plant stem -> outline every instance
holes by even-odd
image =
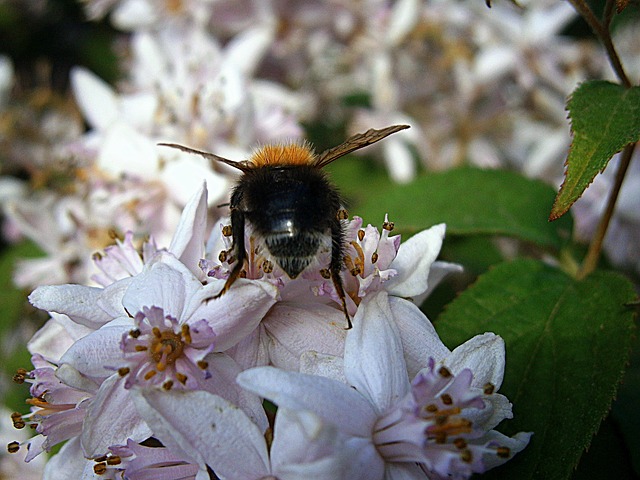
[[[608,227],[614,212],[617,199],[634,151],[635,143],[626,146],[621,155],[620,163],[612,189],[608,198],[606,208],[577,275],[578,280],[584,278],[596,269]],[[597,18],[585,0],[567,0],[584,19],[593,31],[599,38],[605,48],[610,63],[619,80],[625,88],[631,88],[632,84],[624,69],[611,37],[610,26],[613,15],[614,0],[607,0],[605,7],[602,22]]]
[[[600,256],[604,239],[611,219],[613,215],[617,199],[634,151],[635,143],[626,146],[621,155],[620,164],[616,175],[615,182],[609,196],[606,207],[595,234],[590,244],[586,255],[577,276],[578,279],[583,279],[595,270]]]
[[[608,14],[604,24],[597,18],[591,9],[584,0],[568,0],[569,2],[584,19],[594,32],[600,39],[606,50],[608,58],[615,73],[623,85],[627,88],[631,88],[632,84],[625,72],[616,50],[613,44],[609,29],[610,23],[610,13]]]

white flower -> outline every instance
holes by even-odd
[[[272,364],[288,370],[299,370],[300,355],[307,351],[342,356],[345,334],[345,319],[341,307],[341,302],[325,272],[323,277],[323,267],[329,264],[330,252],[322,249],[317,256],[317,264],[309,266],[295,281],[291,281],[270,257],[258,240],[252,237],[250,226],[244,231],[248,262],[245,271],[247,279],[260,279],[270,282],[279,289],[279,301],[273,306],[255,331],[229,353],[245,368],[262,365]],[[362,219],[356,217],[345,227],[345,269],[342,273],[350,316],[354,315],[362,299],[380,290],[385,290],[395,297],[410,298],[419,304],[447,274],[461,270],[460,266],[436,261],[444,237],[445,225],[438,225],[417,234],[402,244],[399,236],[388,236],[394,225],[386,219],[381,232],[371,226],[362,229]],[[207,259],[201,265],[208,278],[226,279],[235,259],[232,255],[228,224],[223,220],[218,227],[213,229],[207,248]],[[416,336],[412,322],[403,322],[402,331],[410,352],[419,350],[420,335]],[[404,300],[397,303],[399,313],[418,307]]]
[[[239,375],[238,382],[246,388],[273,401],[281,408],[312,412],[344,434],[368,444],[367,479],[393,478],[400,474],[407,478],[436,478],[443,477],[468,478],[473,472],[482,472],[505,461],[527,445],[530,434],[521,433],[510,439],[491,429],[502,420],[511,417],[511,407],[505,397],[496,393],[502,380],[504,364],[504,347],[500,338],[490,333],[476,337],[443,358],[440,353],[425,351],[424,355],[431,358],[410,384],[401,341],[395,322],[388,321],[392,315],[387,293],[381,292],[361,305],[354,319],[354,327],[347,336],[344,360],[344,374],[347,384],[333,379],[263,367],[247,370]]]
[[[345,437],[340,435],[336,428],[323,422],[316,416],[308,412],[297,412],[280,409],[276,417],[273,440],[269,449],[263,432],[238,407],[218,396],[202,391],[182,392],[178,391],[162,392],[157,390],[137,389],[134,398],[137,406],[148,424],[154,427],[154,435],[165,446],[187,462],[200,468],[197,478],[208,478],[207,467],[211,468],[218,478],[228,480],[258,480],[266,478],[300,478],[305,477],[331,480],[339,478],[352,478],[348,473],[353,460],[345,442]],[[163,471],[149,469],[148,474],[160,479]]]

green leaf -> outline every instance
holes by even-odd
[[[476,334],[491,331],[503,336],[506,346],[506,373],[501,391],[513,403],[514,419],[505,422],[498,428],[509,436],[521,430],[534,432],[530,445],[511,461],[483,478],[549,479],[568,479],[610,406],[628,357],[634,328],[634,312],[626,304],[636,298],[633,286],[626,278],[614,273],[598,271],[580,282],[553,268],[533,260],[519,260],[500,265],[484,275],[445,310],[435,325],[444,342],[452,348]]]
[[[30,355],[26,348],[26,335],[30,335],[36,328],[32,314],[28,313],[33,311],[27,300],[28,292],[14,287],[12,279],[16,260],[20,258],[37,256],[40,252],[34,244],[29,242],[25,242],[4,249],[0,254],[0,335],[3,347],[0,351],[0,372],[7,378],[11,378],[18,367],[30,368]],[[0,402],[15,409],[24,409],[24,399],[28,397],[28,385],[19,386],[14,384],[9,384],[9,387],[0,391]],[[32,323],[32,329],[28,324]]]
[[[572,126],[573,140],[566,163],[565,179],[559,191],[549,217],[552,221],[562,216],[581,195],[597,174],[603,170],[612,156],[628,144],[640,141],[640,86],[627,89],[620,85],[604,81],[590,81],[582,84],[574,91],[567,105]]]
[[[548,208],[552,201],[555,193],[553,188],[539,181],[528,179],[512,172],[465,167],[421,176],[408,185],[396,185],[381,177],[363,160],[356,161],[340,160],[332,170],[332,178],[351,201],[350,213],[363,217],[365,221],[379,226],[386,212],[400,231],[416,232],[434,224],[446,222],[448,234],[461,235],[481,234],[512,236],[544,247],[559,249],[571,235],[572,221],[568,218],[562,222],[550,224],[547,220]]]
[[[39,252],[35,246],[31,243],[26,242],[6,248],[0,254],[0,311],[2,314],[0,317],[0,334],[5,328],[10,328],[18,322],[24,311],[25,304],[28,305],[26,292],[15,287],[13,283],[13,274],[16,260],[20,258],[37,256]]]

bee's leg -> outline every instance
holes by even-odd
[[[236,263],[225,283],[225,284],[221,291],[213,297],[215,299],[220,297],[227,292],[240,275],[243,267],[246,256],[245,243],[245,220],[243,211],[237,208],[232,208],[230,213],[233,244],[232,250],[236,257]]]
[[[341,301],[343,310],[347,323],[346,329],[352,329],[352,323],[347,309],[346,298],[341,275],[343,256],[344,233],[339,218],[336,217],[331,224],[331,235],[332,239],[331,260],[329,268],[334,287]]]

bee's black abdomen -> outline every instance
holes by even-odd
[[[272,234],[265,237],[265,243],[269,251],[283,270],[287,273],[290,278],[296,278],[311,262],[314,258],[320,246],[320,238],[318,235],[306,232],[300,232],[294,235],[282,235]]]
[[[336,189],[328,181],[323,173],[318,168],[303,166],[288,167],[265,167],[246,172],[241,183],[242,187],[236,190],[232,198],[232,207],[240,208],[244,213],[247,220],[263,240],[265,245],[274,259],[291,278],[295,278],[313,261],[322,245],[331,244],[332,223],[340,207],[340,198]]]

